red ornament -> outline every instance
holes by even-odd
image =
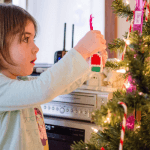
[[[131,32],[132,26],[130,24],[129,32]]]
[[[126,22],[128,22],[129,17],[128,15]]]
[[[124,60],[124,51],[122,55],[122,60]]]
[[[149,7],[149,2],[147,5],[147,9],[150,10]]]
[[[101,57],[99,53],[95,54],[93,54],[90,58],[91,63],[90,61],[91,65],[91,71],[96,72],[102,72],[103,70],[102,57],[102,55]]]
[[[105,150],[102,146],[101,150]]]
[[[147,20],[147,16],[145,20],[147,23],[148,18]]]
[[[100,58],[98,54],[94,54],[91,58],[91,65],[101,65],[101,56]]]

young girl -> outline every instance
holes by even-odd
[[[17,80],[17,76],[27,76],[32,74],[34,65],[31,61],[35,61],[37,57],[36,55],[39,49],[34,43],[34,39],[37,33],[37,26],[36,22],[32,16],[25,10],[17,6],[8,4],[0,4],[0,150],[49,150],[50,144],[48,148],[48,141],[46,133],[45,127],[42,110],[40,105],[52,101],[56,97],[63,94],[67,94],[79,87],[87,80],[91,77],[91,71],[86,59],[95,53],[99,51],[103,54],[107,52],[105,50],[106,46],[106,42],[100,32],[101,31],[90,31],[79,41],[77,45],[68,52],[59,62],[55,64],[44,72],[35,80],[27,81]],[[106,60],[104,58],[104,63]]]

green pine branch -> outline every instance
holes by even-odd
[[[118,61],[120,62],[114,61],[115,62],[111,61],[108,61],[106,62],[105,67],[108,67],[113,70],[118,70],[122,68],[126,69],[128,66],[128,61],[126,60],[122,61]]]
[[[125,17],[125,18],[129,17],[129,19],[127,20],[131,21],[133,17],[133,11],[131,11],[130,5],[127,5],[123,3],[123,0],[115,0],[112,2],[112,6],[111,6],[113,10],[113,13],[118,15],[119,16],[123,18]]]
[[[143,23],[143,28],[142,31],[143,29],[142,34],[144,36],[149,36],[150,34],[150,19],[148,19],[148,21]]]
[[[82,140],[78,142],[75,142],[74,140],[74,144],[71,145],[71,148],[74,150],[100,150],[96,148],[95,144],[90,143],[90,142],[87,144],[82,141]]]
[[[108,49],[112,52],[113,51],[117,52],[119,48],[119,52],[123,52],[125,45],[125,44],[124,40],[123,40],[119,38],[116,39],[115,38],[111,44],[109,42],[108,47]]]

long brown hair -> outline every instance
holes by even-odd
[[[12,4],[8,4],[2,3],[4,4],[0,4],[0,53],[7,63],[11,64],[12,65],[16,65],[12,60],[10,56],[9,49],[10,46],[13,40],[17,33],[18,35],[19,33],[19,42],[21,43],[22,39],[21,41],[23,34],[25,37],[24,31],[25,33],[25,28],[27,24],[28,21],[30,21],[34,24],[35,30],[35,37],[37,34],[37,23],[36,21],[27,11],[20,7]],[[3,69],[8,69],[2,65],[2,61],[0,58],[0,70]],[[11,62],[9,61],[10,59],[11,61]]]

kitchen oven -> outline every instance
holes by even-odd
[[[71,94],[61,95],[53,99],[51,102],[41,105],[43,111],[45,124],[48,138],[49,148],[51,150],[71,150],[71,144],[73,144],[73,141],[77,142],[81,140],[85,142],[86,142],[91,139],[90,138],[91,134],[95,129],[100,129],[93,123],[91,123],[91,112],[95,109],[102,107],[100,106],[106,104],[108,100],[112,98],[112,93],[106,92],[87,90],[76,89],[76,90],[70,93]]]

